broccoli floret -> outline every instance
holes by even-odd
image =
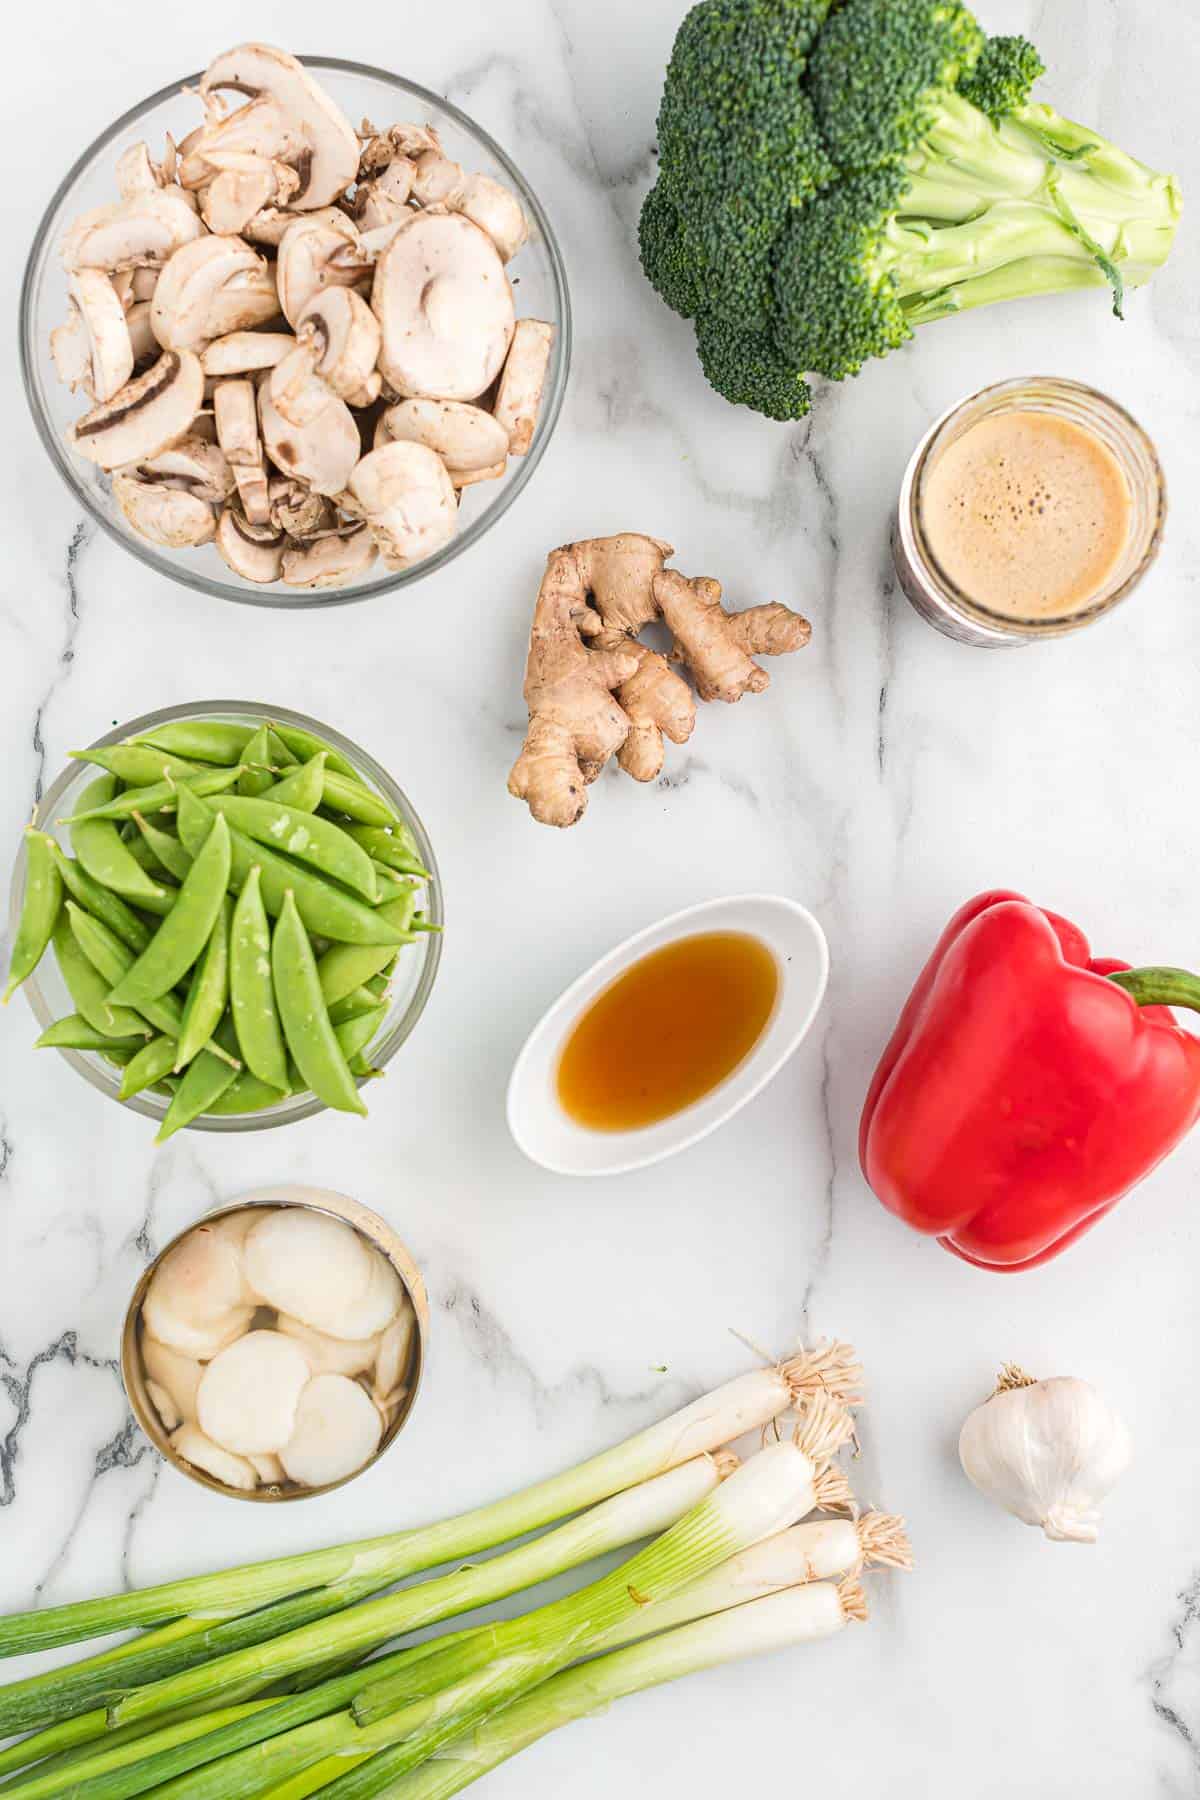
[[[701,365],[710,385],[730,403],[745,405],[779,422],[797,420],[808,412],[812,398],[803,374],[783,360],[767,333],[743,333],[710,315],[696,320],[697,348]]]
[[[1046,69],[1039,53],[1033,44],[1020,36],[998,36],[989,38],[973,68],[958,84],[959,93],[997,125],[1005,115],[1025,106],[1033,85]]]
[[[695,320],[700,359],[712,385],[728,398],[782,419],[801,416],[807,404],[804,370],[840,379],[901,345],[918,325],[991,301],[1108,284],[1118,310],[1123,289],[1149,279],[1171,249],[1180,209],[1177,183],[1137,162],[1099,135],[1028,99],[1043,64],[1034,47],[1017,37],[987,38],[962,0],[701,0],[682,24],[671,60],[659,118],[661,173],[643,213],[640,240],[645,271],[670,306]]]

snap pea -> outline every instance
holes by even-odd
[[[394,963],[394,958],[392,964],[387,969],[372,977],[363,984],[363,989],[378,999],[386,998],[390,990],[390,973]]]
[[[394,946],[405,939],[382,917],[383,909],[372,909],[353,895],[246,837],[236,828],[230,832],[232,852],[231,887],[239,892],[252,866],[260,865],[263,900],[269,913],[279,916],[286,891],[293,890],[301,917],[311,933],[340,942]],[[193,854],[197,854],[215,816],[207,802],[181,788],[179,818],[180,839]]]
[[[131,742],[70,753],[73,759],[91,763],[106,770],[127,786],[145,786],[166,780],[202,774],[204,770],[200,764],[141,743]]]
[[[151,824],[140,811],[135,811],[133,818],[142,839],[157,863],[169,874],[182,883],[191,869],[192,859],[177,837]]]
[[[414,882],[412,877],[401,875],[384,864],[375,861],[374,866],[380,899],[395,899],[405,892],[413,890]]]
[[[93,879],[76,860],[68,859],[56,841],[52,845],[52,854],[65,889],[82,908],[104,923],[123,943],[136,953],[140,953],[150,941],[151,932],[132,909],[117,895]]]
[[[274,764],[269,728],[264,723],[250,738],[244,747],[240,760],[243,766],[237,784],[237,792],[244,796],[255,796],[266,792],[274,782]]]
[[[317,969],[326,1006],[332,1005],[392,965],[395,959],[394,947],[336,943],[320,957]],[[415,895],[410,893],[379,906],[376,915],[400,932],[402,943],[416,942],[415,936],[407,929],[415,908]]]
[[[110,1051],[114,1049],[136,1051],[147,1042],[145,1033],[126,1038],[116,1039],[94,1029],[79,1012],[75,1012],[54,1022],[36,1039],[34,1048],[51,1047],[84,1051]]]
[[[76,908],[71,911],[71,927],[82,951],[104,982],[107,993],[128,973],[135,960],[120,940],[101,923]],[[168,993],[156,999],[147,1000],[136,1008],[140,1027],[143,1020],[157,1031],[178,1039],[182,1032],[183,1007],[174,993]],[[228,1055],[213,1039],[206,1047],[220,1058]],[[239,1063],[234,1055],[230,1059],[237,1068]]]
[[[366,1110],[328,1015],[315,960],[293,890],[287,889],[272,941],[272,972],[277,1004],[285,1041],[307,1087],[329,1107],[365,1115]]]
[[[152,1039],[137,1051],[125,1068],[118,1098],[126,1100],[146,1088],[153,1088],[174,1070],[178,1047],[176,1039],[166,1035],[160,1035]]]
[[[277,804],[282,804],[306,813],[315,813],[323,798],[325,764],[328,752],[320,751],[306,762],[296,767],[264,791],[264,796]],[[243,793],[249,790],[239,789]]]
[[[401,823],[388,831],[381,827],[359,824],[351,824],[345,827],[346,832],[376,861],[402,874],[409,874],[428,879],[430,873],[422,866],[416,841],[409,827]]]
[[[270,761],[273,766],[284,768],[298,766],[302,758],[294,753],[284,742],[272,726],[267,725],[267,740],[270,752]]]
[[[62,907],[63,883],[53,856],[53,839],[30,825],[25,832],[26,856],[24,890],[21,914],[14,938],[8,978],[3,997],[5,1005],[17,987],[33,972],[49,944]]]
[[[329,1015],[335,1028],[364,1014],[378,1010],[380,1003],[379,997],[364,984],[328,1007]]]
[[[356,785],[361,785],[361,778],[351,761],[315,734],[298,727],[280,725],[277,721],[270,721],[271,729],[296,761],[306,761],[323,750],[326,754],[329,769],[347,778]]]
[[[273,988],[270,947],[270,927],[261,892],[261,871],[257,864],[250,869],[234,909],[230,949],[230,991],[231,1009],[241,1055],[252,1074],[274,1089],[287,1089],[287,1062]]]
[[[207,945],[195,967],[184,1008],[182,1028],[173,1069],[177,1073],[197,1055],[215,1031],[224,1014],[229,997],[229,946],[233,904],[224,894]]]
[[[277,1104],[289,1097],[290,1089],[280,1090],[260,1080],[257,1076],[244,1072],[220,1095],[209,1103],[207,1110],[209,1114],[226,1115],[260,1111]]]
[[[219,816],[204,846],[195,859],[182,886],[176,904],[142,954],[113,990],[113,1000],[137,1006],[167,994],[195,963],[213,931],[230,879],[230,848],[228,826]]]
[[[77,858],[94,880],[127,899],[159,898],[163,891],[141,867],[121,840],[116,827],[110,818],[90,818],[74,823],[71,828],[71,839]],[[89,805],[101,806],[111,800],[115,792],[116,777],[106,773],[88,786],[81,797],[85,811]]]
[[[188,1066],[176,1088],[155,1140],[161,1144],[205,1112],[210,1111],[235,1080],[236,1072],[228,1063],[219,1059],[207,1050],[203,1050]]]
[[[361,823],[378,826],[396,825],[403,823],[385,800],[358,780],[347,775],[340,769],[327,764],[324,779],[323,803],[325,807]]]
[[[377,1006],[369,1012],[365,1012],[334,1027],[334,1033],[343,1055],[347,1060],[365,1051],[376,1036],[387,1014],[387,1006]]]
[[[167,871],[155,856],[149,846],[138,834],[135,829],[130,836],[128,823],[119,828],[122,839],[131,854],[152,879],[161,884],[167,875]]]
[[[143,1020],[129,1008],[111,1006],[108,1000],[109,984],[90,962],[77,940],[73,918],[80,910],[69,900],[59,916],[52,938],[55,955],[65,983],[77,1010],[92,1028],[106,1038],[117,1039],[139,1036],[143,1040],[150,1035]]]
[[[222,794],[211,798],[211,810],[225,817],[231,828],[235,828],[251,839],[286,854],[360,894],[370,905],[376,901],[376,881],[370,856],[342,828],[321,817],[280,804],[271,799]]]
[[[172,812],[176,810],[179,785],[185,785],[201,797],[224,791],[235,784],[241,772],[238,767],[199,774],[183,783],[172,781],[160,781],[149,787],[129,788],[106,803],[78,812],[58,822],[69,826],[93,819],[129,819],[136,810],[148,815],[157,812]]]
[[[231,765],[240,761],[244,750],[255,733],[251,726],[213,720],[174,720],[137,736],[136,743],[151,745],[180,757],[221,765]]]

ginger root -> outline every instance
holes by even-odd
[[[706,578],[691,579],[665,566],[674,549],[660,540],[633,532],[566,545],[550,553],[535,607],[524,688],[530,723],[524,745],[508,779],[509,792],[526,801],[538,822],[565,828],[577,822],[587,805],[587,788],[614,753],[624,771],[643,783],[657,778],[665,759],[665,740],[686,743],[695,724],[695,695],[672,663],[687,666],[700,699],[736,702],[745,692],[763,692],[771,678],[752,657],[783,654],[803,647],[812,635],[808,621],[781,604],[759,605],[739,614],[725,612],[719,582]],[[640,630],[660,618],[674,640],[669,658],[639,642]]]

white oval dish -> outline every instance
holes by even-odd
[[[803,1041],[822,1002],[828,975],[828,946],[819,923],[802,905],[779,895],[742,895],[700,903],[671,915],[626,939],[573,982],[544,1014],[526,1040],[514,1065],[507,1092],[507,1120],[516,1145],[533,1161],[556,1173],[589,1176],[617,1174],[648,1166],[696,1143],[725,1123],[764,1088]],[[771,1018],[753,1049],[726,1079],[696,1103],[650,1126],[628,1131],[594,1131],[576,1124],[561,1107],[554,1088],[558,1058],[574,1024],[597,996],[638,959],[684,937],[722,929],[754,935],[774,953],[779,969],[779,988]]]

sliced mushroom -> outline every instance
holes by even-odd
[[[249,1461],[225,1450],[206,1436],[197,1425],[184,1423],[168,1440],[178,1456],[224,1485],[242,1491],[251,1491],[259,1485],[256,1471]]]
[[[362,251],[356,226],[346,215],[338,213],[334,219],[326,215],[310,218],[302,217],[292,222],[280,240],[276,270],[276,281],[281,310],[294,327],[307,305],[320,290],[331,285],[353,286],[370,272],[370,258]]]
[[[219,1353],[204,1370],[196,1394],[197,1421],[202,1431],[221,1447],[236,1454],[277,1453],[292,1437],[300,1396],[312,1376],[304,1349],[290,1337],[275,1330],[252,1330]]]
[[[291,149],[294,137],[283,111],[270,96],[261,96],[230,112],[226,112],[221,101],[201,94],[206,108],[205,122],[188,134],[180,146],[178,177],[183,189],[194,191],[204,190],[211,181],[217,165],[212,158],[226,155],[253,155],[268,161]]]
[[[270,516],[263,448],[258,429],[255,388],[249,379],[231,379],[218,382],[214,391],[213,402],[218,444],[232,468],[243,510],[248,521],[256,525],[267,525]]]
[[[408,214],[416,167],[410,157],[399,156],[390,162],[373,179],[359,183],[354,195],[354,215],[359,226],[365,230],[404,219]]]
[[[292,333],[238,330],[216,339],[201,352],[201,362],[206,376],[224,377],[273,368],[293,349],[296,341]]]
[[[123,199],[131,199],[143,193],[151,193],[170,185],[170,178],[161,165],[155,164],[144,141],[140,141],[128,147],[118,159],[115,172],[118,189]]]
[[[303,427],[318,417],[334,395],[347,400],[362,388],[372,375],[380,345],[380,327],[371,309],[358,293],[346,287],[332,287],[316,294],[298,314],[296,347],[274,368],[270,380],[271,400],[288,423]]]
[[[256,275],[256,287],[235,289],[236,294],[263,292],[263,279],[270,280],[265,260],[236,236],[208,235],[183,247],[169,259],[159,278],[151,305],[152,325],[157,339],[165,348],[201,350],[216,337],[255,322],[256,306],[250,305],[250,316],[231,323],[226,316],[217,317],[216,304],[238,276]]]
[[[169,1396],[177,1414],[176,1424],[182,1421],[194,1423],[196,1418],[196,1392],[204,1365],[197,1359],[185,1355],[145,1334],[141,1342],[141,1357],[147,1376]]]
[[[456,500],[453,486],[442,460],[424,444],[407,441],[391,441],[361,459],[349,477],[349,490],[362,508],[376,546],[392,564],[407,565],[427,557],[450,540],[456,528]]]
[[[84,269],[68,276],[69,314],[66,323],[51,333],[51,354],[60,377],[73,391],[81,385],[93,400],[109,401],[133,374],[135,357],[124,306],[108,275],[98,270]]]
[[[375,1454],[382,1436],[382,1420],[373,1402],[358,1383],[340,1374],[324,1374],[313,1377],[301,1393],[292,1437],[279,1453],[281,1463],[291,1479],[307,1487],[321,1487],[340,1480],[360,1469]]]
[[[347,118],[293,56],[275,47],[251,42],[218,56],[208,67],[199,86],[202,95],[232,89],[256,99],[263,96],[275,102],[288,125],[288,141],[274,153],[293,165],[300,178],[300,186],[290,205],[305,211],[329,205],[355,181],[359,159],[359,140]]]
[[[156,480],[188,493],[211,504],[219,504],[230,497],[235,484],[233,472],[223,451],[215,444],[197,435],[189,434],[156,456],[145,461],[129,473],[142,480]]]
[[[394,161],[400,159],[411,160],[424,151],[441,151],[440,140],[435,128],[407,122],[397,123],[384,132],[378,132],[365,120],[363,131],[365,141],[360,154],[359,179],[365,181],[380,173]]]
[[[489,236],[503,261],[508,262],[528,239],[529,226],[520,203],[510,190],[491,177],[466,171],[438,150],[429,149],[416,157],[412,189],[413,197],[423,206],[439,205],[466,216]]]
[[[183,245],[201,237],[206,229],[185,195],[177,188],[156,189],[87,212],[71,226],[62,243],[62,261],[68,272],[90,267],[107,271],[144,266],[159,268]]]
[[[272,402],[267,382],[258,391],[259,417],[267,455],[280,472],[306,484],[318,495],[335,495],[345,488],[362,448],[353,414],[341,399],[332,398],[316,420],[306,428],[289,425]]]
[[[485,391],[501,368],[514,330],[513,291],[491,238],[460,213],[418,213],[401,228],[376,263],[371,303],[382,328],[381,371],[392,387],[405,396],[471,400]]]
[[[380,397],[383,385],[381,376],[378,369],[373,369],[359,388],[346,396],[346,404],[358,410],[372,407]]]
[[[507,435],[509,452],[517,457],[529,451],[535,430],[554,337],[554,327],[546,322],[530,318],[517,320],[510,350],[500,377],[494,407],[495,418]]]
[[[278,248],[287,229],[301,219],[319,220],[325,223],[339,223],[345,216],[340,207],[329,207],[306,212],[275,206],[266,206],[249,220],[241,234],[249,240],[271,248]]]
[[[108,402],[96,407],[75,423],[68,436],[72,447],[102,468],[113,469],[143,462],[159,453],[187,433],[203,402],[204,378],[198,358],[188,350],[166,351],[148,371],[123,386]]]
[[[495,471],[503,472],[509,444],[506,432],[491,414],[470,403],[424,399],[406,399],[384,412],[376,425],[375,447],[397,440],[421,442],[440,456],[455,486],[466,485],[468,479],[491,479]]]
[[[283,532],[272,524],[252,525],[236,507],[228,506],[222,510],[216,526],[215,543],[217,550],[229,568],[243,579],[259,584],[268,584],[279,579],[287,540]]]
[[[280,311],[273,269],[268,263],[241,271],[215,295],[209,321],[214,338],[229,335],[236,331],[278,321]]]
[[[289,165],[249,152],[223,151],[214,153],[208,158],[214,172],[209,185],[203,190],[200,205],[202,216],[212,232],[240,234],[252,218],[269,205],[285,205],[296,191],[299,178]]]
[[[113,496],[126,519],[138,534],[163,548],[176,549],[195,547],[212,540],[216,521],[212,505],[183,489],[159,482],[146,482],[127,474],[115,474],[112,485]]]
[[[296,1342],[305,1354],[312,1374],[335,1373],[351,1377],[370,1371],[376,1363],[380,1341],[377,1334],[363,1340],[340,1339],[318,1331],[290,1315],[279,1314],[277,1329]]]
[[[325,534],[335,529],[336,520],[333,504],[329,498],[311,492],[302,482],[278,475],[269,481],[269,492],[271,523],[293,540],[304,541]]]
[[[136,304],[151,300],[158,280],[159,272],[158,267],[139,267],[129,271],[129,304]]]
[[[309,544],[287,549],[283,556],[281,573],[284,584],[290,587],[317,590],[341,587],[365,572],[376,558],[376,548],[366,524],[344,532],[313,539]]]
[[[153,330],[151,301],[136,301],[126,311],[126,323],[134,359],[134,368],[137,372],[150,361],[158,356],[160,347]]]

